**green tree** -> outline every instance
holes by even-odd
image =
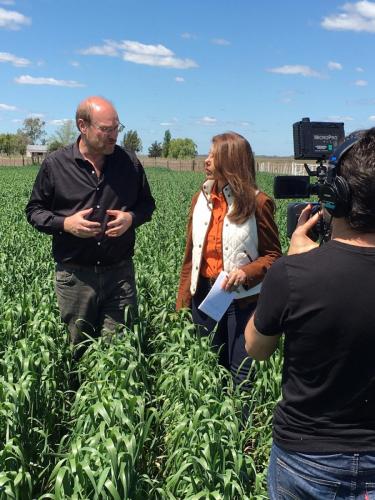
[[[24,156],[26,152],[27,141],[27,137],[23,134],[19,133],[14,134],[8,133],[0,134],[0,152],[9,156],[10,155],[20,154]]]
[[[162,155],[162,146],[160,142],[154,141],[148,149],[148,156],[151,157],[161,157]]]
[[[164,136],[162,150],[162,156],[164,157],[168,157],[169,155],[169,150],[171,139],[171,134],[170,130],[166,130]]]
[[[46,133],[44,129],[45,123],[41,118],[37,117],[27,117],[23,122],[23,128],[18,130],[17,133],[24,134],[28,139],[28,144],[37,144],[39,139],[42,143],[44,137]]]
[[[135,152],[138,152],[142,150],[142,142],[136,130],[130,130],[124,134],[123,143],[123,145],[125,148]]]
[[[74,142],[77,136],[77,132],[73,120],[68,120],[63,122],[54,135],[52,135],[48,141],[48,151],[53,151],[70,144]]]
[[[48,142],[48,152],[52,152],[57,150],[63,147],[63,145],[59,140],[55,139],[50,139]]]
[[[179,159],[190,158],[194,158],[197,154],[197,147],[193,140],[188,138],[178,138],[174,139],[171,139],[169,147],[169,152],[168,157]]]
[[[16,152],[22,155],[23,157],[26,153],[26,150],[28,142],[28,137],[23,133],[19,131],[15,134],[15,140]]]
[[[13,137],[11,137],[15,134],[6,133],[5,134],[1,134],[0,139],[0,149],[1,153],[3,153],[7,155],[11,155],[13,153],[14,143]]]

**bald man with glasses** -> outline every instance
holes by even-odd
[[[27,221],[41,232],[52,235],[52,251],[56,266],[55,288],[62,319],[68,325],[71,341],[75,347],[75,358],[79,358],[84,350],[82,341],[104,334],[110,338],[132,315],[126,314],[127,305],[134,313],[137,305],[134,269],[132,260],[135,242],[135,228],[150,220],[155,206],[143,168],[135,154],[116,145],[118,135],[124,128],[112,103],[103,97],[92,96],[79,103],[76,114],[76,124],[80,134],[75,143],[52,153],[45,159],[37,176],[26,210]]]

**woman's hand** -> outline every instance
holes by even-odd
[[[236,268],[234,268],[228,275],[228,277],[223,281],[222,286],[225,290],[226,291],[231,292],[229,291],[234,291],[240,286],[245,284],[246,280],[246,275],[244,271],[240,269]]]

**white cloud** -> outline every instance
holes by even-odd
[[[54,119],[49,121],[48,123],[52,125],[60,126],[68,122],[72,121],[72,120],[67,118],[65,119]]]
[[[244,120],[233,120],[221,121],[214,119],[217,121],[211,123],[219,123],[229,130],[236,130],[236,128],[245,128],[251,126],[252,124],[251,122]],[[201,122],[202,121],[198,122],[201,123]]]
[[[9,111],[16,111],[17,109],[16,107],[12,105],[8,105],[6,104],[0,103],[0,110]]]
[[[284,74],[289,75],[301,75],[305,77],[321,77],[320,73],[314,70],[310,66],[302,65],[285,65],[280,67],[272,68],[268,69],[267,71],[274,73]]]
[[[72,61],[71,60],[70,65],[77,68],[80,67],[80,63],[77,61]]]
[[[362,106],[371,107],[375,106],[375,99],[367,98],[360,98],[356,99],[351,99],[347,100],[347,104],[357,106]]]
[[[327,119],[328,121],[337,122],[342,122],[353,121],[354,119],[354,118],[350,116],[332,115],[330,116],[328,116]]]
[[[353,3],[348,2],[341,6],[342,13],[338,13],[325,17],[321,23],[322,27],[328,30],[333,30],[365,32],[375,33],[375,3],[367,0],[363,0]]]
[[[15,82],[19,84],[43,85],[57,86],[70,87],[84,87],[85,85],[80,83],[73,80],[58,80],[54,78],[48,77],[33,77],[29,75],[22,75],[22,76],[15,78]]]
[[[227,46],[231,44],[228,40],[221,38],[215,38],[211,40],[212,43],[216,45]]]
[[[12,123],[20,123],[23,121],[20,119],[12,119]]]
[[[7,10],[0,7],[0,28],[4,28],[12,30],[18,30],[23,26],[31,24],[31,19],[18,12],[14,11]]]
[[[329,70],[342,70],[343,68],[342,64],[338,62],[330,61],[329,61],[327,65]]]
[[[198,120],[199,123],[206,124],[212,124],[217,123],[217,119],[213,117],[207,116],[205,116]]]
[[[84,55],[98,55],[114,57],[120,57],[124,60],[132,63],[158,67],[164,67],[180,69],[185,69],[198,67],[197,63],[191,59],[183,59],[176,57],[173,51],[161,44],[154,45],[141,43],[136,41],[125,40],[118,42],[111,40],[105,40],[103,46],[95,46],[79,51]]]
[[[28,117],[37,118],[43,119],[45,115],[42,113],[30,113],[28,116]]]
[[[175,80],[177,83],[181,83],[185,82],[185,79],[183,77],[177,76],[176,78],[175,76]]]
[[[86,49],[83,49],[79,51],[82,55],[97,55],[104,56],[119,57],[119,53],[118,49],[114,46],[110,45],[110,41],[105,42],[108,45],[98,46],[93,46]]]
[[[361,80],[356,80],[355,83],[356,86],[360,86],[363,87],[368,85],[368,82],[365,80],[363,80],[359,79]]]
[[[167,127],[176,125],[177,123],[178,125],[178,118],[174,117],[167,121],[161,122],[160,125],[163,126],[167,126]]]
[[[360,73],[364,72],[364,69],[361,67],[356,67],[356,71],[358,72],[362,72]]]
[[[9,63],[17,67],[24,67],[30,65],[31,63],[29,60],[25,58],[21,58],[9,53],[5,52],[0,52],[0,64],[1,62],[5,63]]]
[[[181,37],[185,39],[197,39],[197,36],[193,33],[187,32],[185,32],[181,34]]]
[[[160,67],[164,67],[180,69],[186,69],[198,66],[193,60],[189,59],[184,59],[184,60],[173,57],[163,57],[152,55],[140,54],[134,53],[128,52],[130,53],[124,53],[123,59],[129,62],[151,66]]]
[[[142,55],[158,56],[163,57],[173,56],[174,53],[166,47],[160,44],[157,45],[145,44],[135,41],[125,40],[117,44],[118,48],[130,53]]]
[[[370,121],[375,121],[375,115],[370,115],[368,119]]]

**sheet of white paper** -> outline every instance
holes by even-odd
[[[226,292],[221,286],[223,280],[227,277],[227,273],[224,271],[222,271],[217,278],[214,284],[209,292],[198,308],[200,310],[209,316],[216,321],[219,321],[227,310],[235,295],[235,292]]]

